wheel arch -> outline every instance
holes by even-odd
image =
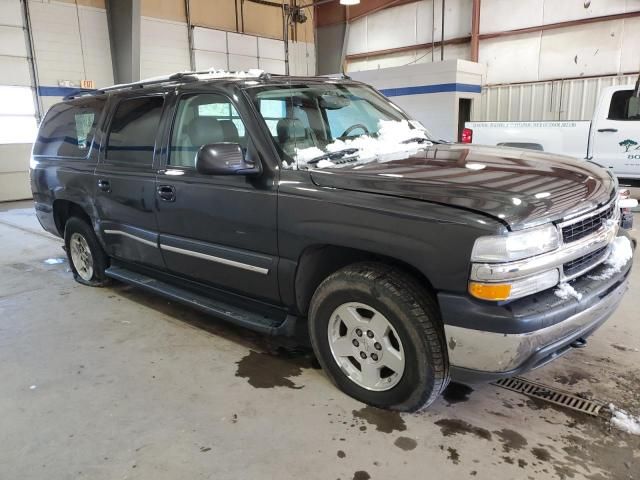
[[[306,315],[313,295],[321,282],[333,273],[349,265],[363,261],[373,261],[395,267],[414,277],[430,291],[435,292],[433,284],[425,274],[414,266],[401,259],[391,256],[360,249],[329,244],[319,244],[307,247],[301,254],[298,261],[295,277],[295,295],[296,307],[301,314]]]
[[[66,223],[71,217],[75,216],[81,218],[86,221],[89,225],[93,227],[92,219],[85,209],[79,203],[64,199],[56,199],[53,203],[53,214],[56,227],[61,237],[64,237],[64,232]]]

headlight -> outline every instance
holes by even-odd
[[[559,247],[559,242],[558,231],[554,225],[550,224],[541,227],[533,228],[515,232],[511,232],[505,235],[487,236],[478,238],[475,242],[472,252],[471,261],[476,262],[508,262],[534,256],[554,250]]]

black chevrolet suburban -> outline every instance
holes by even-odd
[[[619,228],[617,182],[607,171],[593,164],[533,151],[447,143],[431,139],[426,129],[374,89],[346,78],[308,78],[212,71],[186,73],[79,94],[53,106],[42,121],[31,160],[31,182],[37,217],[45,230],[62,237],[75,279],[84,285],[101,286],[114,279],[166,296],[238,325],[273,335],[291,335],[307,330],[314,352],[327,375],[342,391],[370,405],[404,411],[417,411],[434,401],[452,378],[464,382],[495,380],[537,368],[584,342],[615,310],[625,292],[635,244]]]

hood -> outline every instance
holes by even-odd
[[[609,201],[615,193],[615,182],[606,170],[591,163],[568,157],[521,149],[457,144],[432,146],[401,159],[387,162],[375,162],[352,166],[311,170],[312,181],[320,186],[390,195],[449,205],[475,211],[505,222],[513,231],[585,212]]]

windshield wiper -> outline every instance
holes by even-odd
[[[316,165],[319,161],[324,160],[337,160],[342,158],[347,155],[351,155],[356,153],[360,150],[357,148],[347,148],[333,152],[329,152],[314,158],[305,163],[309,165]]]
[[[427,142],[434,143],[434,141],[424,137],[413,137],[408,139],[401,142],[399,142],[403,144],[416,143],[423,143]]]

